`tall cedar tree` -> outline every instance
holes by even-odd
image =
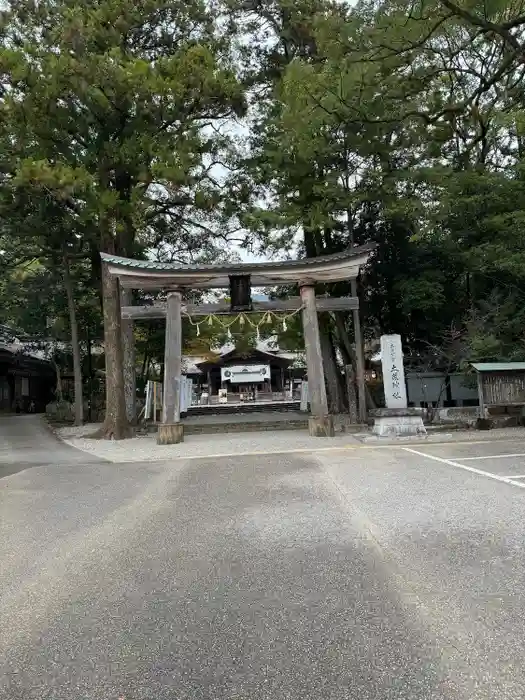
[[[222,26],[219,32],[220,9],[214,2],[150,0],[19,0],[8,2],[2,17],[3,48],[0,53],[2,128],[9,130],[13,151],[10,175],[17,184],[30,183],[41,187],[64,207],[78,223],[91,224],[93,250],[130,256],[141,235],[164,214],[193,207],[212,210],[216,195],[202,174],[215,159],[223,141],[212,127],[216,121],[243,113],[244,94],[229,61],[229,35]],[[106,368],[106,418],[100,435],[108,438],[123,439],[129,432],[125,408],[119,291],[114,279],[102,274]]]

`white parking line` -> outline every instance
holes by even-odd
[[[507,478],[515,480],[518,479],[525,479],[525,475],[508,475],[508,477]]]
[[[525,453],[515,453],[511,454],[486,455],[474,457],[456,457],[450,458],[453,460],[470,461],[490,459],[514,458],[519,457],[525,457]]]
[[[525,488],[525,483],[515,481],[510,477],[495,474],[464,465],[452,460],[447,459],[428,454],[420,451],[409,448],[401,448],[406,451],[428,459],[434,460],[457,468],[489,478],[497,481],[516,486],[520,488]]]

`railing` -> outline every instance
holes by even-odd
[[[259,392],[251,393],[251,397],[245,392],[229,392],[224,398],[217,395],[196,394],[192,389],[191,381],[183,376],[181,384],[181,412],[185,412],[191,406],[201,406],[240,405],[275,404],[301,400],[301,389],[296,389],[291,396],[289,391],[279,392]],[[162,413],[162,386],[161,382],[148,381],[144,405],[141,411],[140,417],[146,420],[152,418],[155,423]]]

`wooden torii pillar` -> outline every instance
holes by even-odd
[[[181,315],[182,299],[181,290],[172,290],[168,293],[166,308],[165,355],[163,387],[163,402],[162,421],[158,429],[157,440],[158,444],[174,444],[182,442],[184,438],[183,424],[180,419],[180,404],[182,357],[182,320]]]
[[[324,437],[334,436],[334,429],[333,416],[329,415],[325,382],[315,290],[313,282],[305,281],[300,283],[300,292],[302,303],[302,309],[303,329],[306,354],[309,398],[311,414],[309,418],[309,434],[313,436]]]

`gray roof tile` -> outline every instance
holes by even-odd
[[[373,242],[364,245],[346,249],[338,253],[329,255],[303,259],[252,263],[219,264],[197,265],[185,265],[147,260],[140,260],[121,257],[101,252],[101,257],[104,262],[134,269],[142,269],[163,272],[175,271],[227,273],[237,273],[242,274],[250,270],[260,272],[276,270],[280,268],[295,267],[299,268],[317,265],[321,263],[328,263],[340,260],[349,260],[368,252],[372,252],[376,246]]]

